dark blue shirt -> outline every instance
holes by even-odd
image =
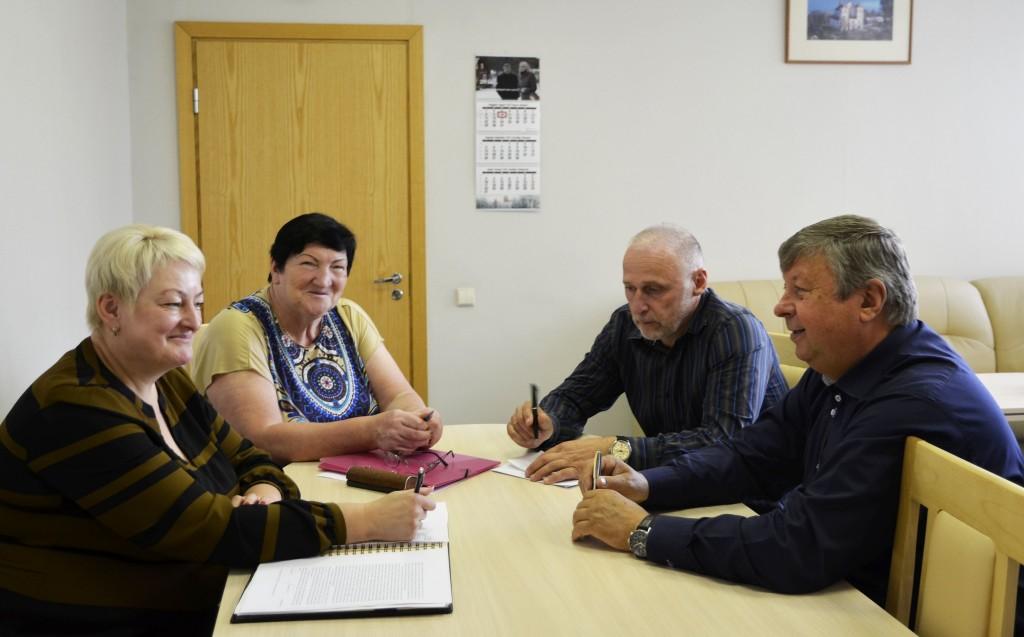
[[[648,541],[648,560],[787,593],[813,592],[844,578],[879,604],[884,604],[898,504],[905,437],[915,435],[985,469],[1024,485],[1024,457],[1002,412],[968,365],[932,330],[920,321],[895,329],[877,347],[832,385],[827,384],[819,373],[809,370],[793,390],[755,423],[721,444],[681,456],[666,466],[644,471],[651,490],[646,508],[671,509],[732,502],[751,497],[778,499],[776,507],[765,514],[748,518],[726,515],[701,520],[656,516]]]
[[[617,309],[596,339],[589,353],[566,380],[539,403],[554,422],[554,435],[540,447],[546,449],[560,442],[580,437],[587,419],[611,406],[625,392],[631,409],[646,437],[629,438],[633,451],[628,463],[635,468],[654,467],[689,450],[700,448],[732,435],[755,420],[764,409],[778,401],[788,390],[774,349],[762,324],[747,308],[722,300],[710,289],[704,293],[686,331],[670,349],[659,342],[644,339],[625,305]]]

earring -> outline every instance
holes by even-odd
[[[118,336],[121,330],[120,326],[116,326],[111,328],[111,331],[114,337]]]

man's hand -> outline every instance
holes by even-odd
[[[514,411],[507,424],[507,432],[510,438],[518,445],[529,449],[534,449],[553,435],[553,425],[550,418],[543,409],[537,407],[538,435],[534,436],[532,425],[532,406],[530,401],[526,401]]]
[[[591,485],[592,476],[589,471],[583,471],[580,475],[579,489],[585,494],[593,489],[606,489],[618,492],[629,500],[637,503],[646,501],[649,496],[649,485],[644,475],[637,471],[621,460],[612,456],[604,456],[602,459],[601,476],[596,487]]]
[[[429,422],[422,419],[432,410],[428,409],[420,409],[415,412],[394,409],[374,415],[375,437],[376,448],[388,451],[395,451],[401,453],[408,453],[420,448],[428,447],[436,434],[440,432],[439,423],[431,424],[433,418],[440,418],[436,413]],[[436,431],[431,430],[432,425]]]
[[[573,519],[572,540],[576,541],[589,536],[597,539],[615,549],[622,550],[629,550],[628,538],[630,534],[648,513],[642,507],[616,492],[606,489],[599,489],[586,492],[574,512]]]
[[[605,454],[616,440],[614,436],[605,437],[587,436],[575,440],[563,442],[551,448],[537,458],[525,471],[527,478],[534,481],[542,480],[548,484],[564,480],[580,478],[590,472],[595,452],[600,449]]]

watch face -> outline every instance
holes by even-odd
[[[624,461],[628,460],[631,453],[631,447],[629,443],[624,441],[619,440],[612,444],[611,449],[612,456]]]
[[[646,546],[649,529],[636,529],[630,533],[629,540],[630,551],[636,556],[640,558],[646,557]]]

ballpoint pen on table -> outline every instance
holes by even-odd
[[[538,388],[536,384],[530,383],[531,395],[531,403],[532,425],[532,432],[535,439],[539,437],[538,406]]]

